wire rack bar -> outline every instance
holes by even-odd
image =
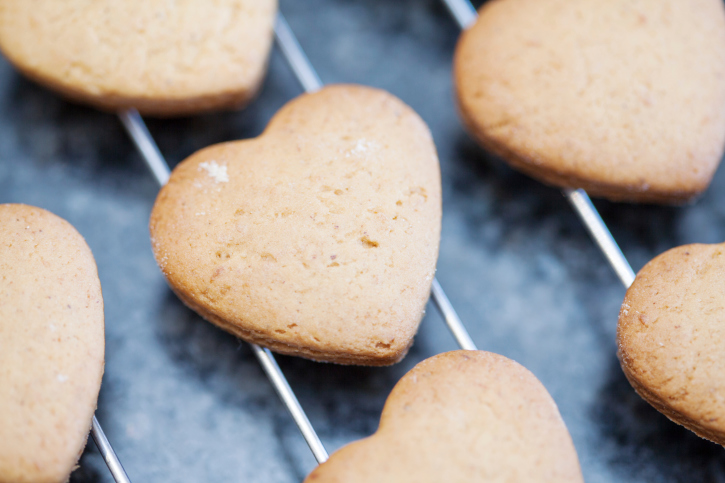
[[[92,421],[91,435],[95,443],[116,483],[131,483],[123,467],[114,450],[108,440],[102,428],[95,415],[94,414]]]
[[[279,396],[283,401],[287,407],[291,415],[297,424],[318,463],[322,463],[328,460],[329,455],[323,445],[285,378],[273,355],[268,349],[260,347],[252,344],[252,348],[260,362],[265,372],[271,381]]]
[[[170,176],[170,170],[158,147],[137,110],[132,108],[118,113],[119,118],[130,135],[135,145],[161,187],[166,184]]]
[[[571,205],[572,205],[588,231],[605,256],[624,286],[627,288],[632,284],[635,278],[635,273],[598,212],[592,203],[587,193],[582,189],[564,189],[562,192]]]
[[[469,334],[465,328],[449,300],[439,283],[437,279],[434,279],[432,285],[432,297],[434,302],[458,344],[462,349],[469,350],[477,350],[476,346]]]
[[[250,344],[274,388],[286,406],[319,464],[326,461],[328,456],[321,441],[315,431],[271,352],[254,344]],[[146,163],[161,187],[165,185],[170,176],[170,169],[139,113],[135,109],[131,109],[117,113],[120,119]]]
[[[563,189],[562,193],[569,202],[604,255],[620,280],[627,289],[632,284],[635,278],[635,273],[587,194],[583,189]],[[442,0],[462,30],[466,30],[477,18],[477,12],[469,0]]]
[[[279,46],[305,92],[314,92],[320,89],[323,85],[322,81],[302,49],[295,36],[281,12],[278,12],[274,26],[276,39]],[[434,278],[431,293],[432,297],[446,324],[461,348],[474,351],[476,347],[438,281]]]
[[[461,29],[464,30],[474,23],[477,18],[477,12],[469,0],[442,0]]]
[[[278,44],[285,58],[292,69],[297,79],[305,92],[309,93],[317,91],[323,87],[323,83],[303,50],[283,15],[278,13],[275,20],[274,27],[275,36]]]

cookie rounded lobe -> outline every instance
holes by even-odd
[[[518,169],[549,184],[570,188],[585,188],[591,194],[617,200],[676,203],[691,199],[707,188],[725,147],[725,9],[719,0],[648,0],[634,4],[625,0],[607,2],[568,0],[494,0],[483,5],[478,21],[462,35],[455,53],[454,72],[459,109],[465,125],[480,143]]]
[[[149,223],[155,257],[175,293],[189,306],[205,318],[244,339],[282,353],[346,364],[384,365],[396,362],[406,354],[423,314],[435,270],[440,234],[441,203],[440,176],[436,151],[429,130],[416,113],[397,98],[380,90],[352,85],[336,85],[299,97],[282,107],[259,138],[216,145],[200,151],[178,165],[157,198]]]
[[[710,245],[694,244],[674,248],[653,259],[640,271],[627,293],[620,312],[617,334],[618,354],[624,373],[638,394],[673,421],[686,427],[702,437],[723,445],[725,440],[725,358],[722,353],[725,333],[722,323],[725,314],[725,244]]]
[[[276,10],[276,0],[222,0],[211,3],[204,0],[96,2],[85,0],[0,0],[0,48],[8,59],[25,75],[73,99],[106,110],[136,108],[143,114],[162,116],[180,115],[243,106],[255,95],[261,84],[271,46],[273,21]]]
[[[400,380],[386,401],[378,431],[373,436],[343,447],[312,472],[305,481],[319,483],[344,482],[396,482],[405,481],[428,482],[464,482],[475,481],[498,482],[583,482],[575,449],[554,402],[541,384],[528,370],[503,356],[481,351],[454,351],[435,356],[420,363]]]
[[[102,294],[94,259],[82,236],[67,222],[44,210],[24,205],[0,204],[0,415],[0,482],[61,483],[67,481],[85,446],[100,387],[104,364],[104,323]]]

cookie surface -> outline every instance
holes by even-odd
[[[276,0],[179,0],[172,2],[161,0],[138,1],[82,0],[0,0],[0,49],[19,70],[33,79],[74,99],[109,111],[134,107],[143,114],[160,115],[178,115],[223,108],[239,107],[251,99],[261,85],[271,44]]]
[[[695,244],[674,248],[653,259],[640,271],[627,293],[620,312],[617,336],[619,357],[625,374],[639,395],[672,420],[686,427],[702,437],[725,445],[725,355],[722,350],[725,342],[725,244],[707,245]]]
[[[656,202],[683,202],[706,189],[722,156],[725,139],[725,14],[721,0],[619,0],[603,2],[595,0],[494,0],[483,4],[478,21],[463,34],[456,49],[454,71],[459,107],[466,127],[483,145],[520,170],[547,183],[562,187],[585,188],[591,194],[617,200]]]
[[[66,221],[42,209],[21,205],[0,205],[0,416],[0,482],[66,482],[86,443],[100,387],[104,364],[104,321],[101,289],[93,256],[80,234]]]
[[[378,431],[370,437],[342,448],[311,473],[305,483],[357,482],[466,482],[583,482],[575,449],[555,404],[544,387],[530,372],[517,363],[497,354],[480,351],[454,351],[435,356],[420,363],[400,380],[386,401]]]
[[[174,169],[168,184],[161,190],[151,214],[150,229],[155,257],[173,289],[186,304],[214,323],[244,339],[283,353],[339,363],[379,365],[395,363],[405,355],[422,317],[434,274],[440,236],[441,202],[440,175],[436,151],[426,124],[406,105],[384,91],[352,85],[338,85],[292,100],[274,116],[264,133],[256,139],[220,144],[197,152]]]

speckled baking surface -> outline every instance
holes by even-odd
[[[554,397],[576,445],[586,481],[593,483],[633,481],[660,482],[725,482],[725,451],[668,421],[638,397],[626,382],[615,356],[615,323],[624,291],[561,194],[509,169],[500,161],[485,154],[465,134],[454,110],[450,70],[458,29],[439,0],[281,0],[281,8],[324,82],[357,82],[387,89],[412,106],[429,123],[440,154],[444,199],[443,233],[437,276],[479,347],[511,357],[535,372]],[[21,202],[46,208],[69,220],[85,236],[97,259],[106,308],[106,369],[97,415],[134,483],[224,481],[294,482],[302,480],[316,463],[247,345],[201,320],[170,292],[152,257],[146,223],[158,188],[115,116],[69,103],[20,77],[4,60],[0,60],[0,202]],[[280,364],[329,451],[374,432],[385,398],[397,380],[417,362],[436,353],[457,348],[431,305],[409,357],[390,368],[341,367],[279,356]],[[691,242],[721,242],[725,237],[725,174],[720,169],[707,193],[694,205],[676,208],[595,202],[635,270],[667,248]],[[258,99],[245,111],[175,120],[150,120],[149,127],[171,165],[208,144],[258,135],[276,110],[301,91],[280,53],[274,50],[266,83]],[[91,442],[70,481],[77,483],[113,481]]]

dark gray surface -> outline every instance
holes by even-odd
[[[521,175],[483,153],[465,134],[454,110],[450,69],[458,29],[438,0],[333,0],[281,1],[281,7],[324,82],[358,82],[387,89],[411,105],[430,125],[440,154],[444,197],[444,218],[438,277],[479,347],[511,357],[533,371],[552,393],[571,432],[587,482],[651,481],[656,482],[725,481],[724,450],[675,425],[644,403],[627,384],[616,360],[614,340],[617,316],[624,291],[559,192]],[[202,321],[171,294],[152,257],[146,222],[158,188],[115,117],[69,103],[20,77],[5,61],[0,61],[0,202],[21,202],[47,208],[73,223],[86,238],[95,255],[103,287],[106,312],[106,369],[97,415],[134,482],[229,481],[300,482],[315,462],[246,344]],[[388,368],[341,367],[280,356],[280,363],[329,451],[374,432],[385,398],[397,380],[418,361],[456,346],[431,305],[412,351],[402,363]],[[725,179],[721,169],[708,192],[694,205],[678,208],[596,203],[635,269],[667,248],[690,242],[720,242],[725,236]],[[210,143],[259,135],[274,111],[301,91],[276,49],[262,95],[246,111],[184,119],[149,121],[150,128],[172,165]],[[112,481],[93,444],[89,445],[71,482]]]

